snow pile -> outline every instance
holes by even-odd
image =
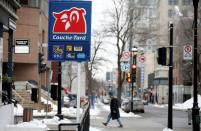
[[[193,107],[193,96],[192,98],[188,100],[181,104],[176,104],[172,107],[175,109],[184,110],[186,110]],[[201,107],[201,97],[199,94],[198,97],[198,106]]]
[[[33,131],[46,131],[47,127],[47,126],[40,121],[38,120],[32,120],[34,121],[19,123],[21,124],[11,125],[7,125],[6,127],[6,131],[28,131],[26,130]]]
[[[96,116],[100,114],[100,110],[99,110],[95,108],[96,109],[90,109],[90,115],[92,116]]]
[[[120,107],[119,109],[121,118],[122,117],[133,117],[137,118],[142,117],[140,115],[136,115],[133,113],[132,112],[128,113],[124,112]],[[103,109],[109,112],[110,110],[110,109],[109,105],[103,105]]]
[[[174,131],[172,129],[166,128],[164,129],[162,130],[164,131]]]
[[[49,124],[55,125],[53,124],[58,125],[60,123],[71,123],[73,122],[68,119],[65,119],[65,118],[61,120],[59,120],[59,117],[55,116],[51,119],[45,119],[41,120],[41,122],[47,125],[51,125]]]
[[[23,115],[23,107],[19,104],[16,105],[18,106],[14,108],[14,115],[18,115],[17,116]]]
[[[47,116],[45,115],[51,116],[55,116],[57,113],[57,105],[54,104],[50,101],[48,101],[48,104],[51,104],[51,107],[54,109],[50,112],[47,112],[47,113],[43,110],[39,111],[37,110],[33,110],[33,116]],[[76,117],[76,115],[77,109],[72,107],[68,108],[64,107],[62,107],[62,114],[66,116],[72,117]],[[14,108],[14,115],[17,116],[22,116],[23,114],[23,107],[19,104],[16,105],[18,106]],[[45,103],[47,103],[47,100],[41,97],[41,101]],[[84,109],[80,109],[80,114],[82,114],[83,110]]]
[[[102,130],[92,127],[90,127],[90,131],[100,131]]]
[[[169,106],[166,104],[159,105],[157,104],[152,105],[155,107],[162,108]]]

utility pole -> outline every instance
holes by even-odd
[[[173,117],[172,119],[173,114],[172,110],[172,106],[173,102],[172,104],[173,98],[173,80],[172,82],[173,76],[173,23],[170,23],[170,45],[169,50],[170,48],[169,59],[169,92],[168,107],[168,127],[169,129],[173,129],[173,121],[172,123],[173,119],[172,121]]]
[[[198,39],[197,32],[197,24],[198,10],[198,6],[199,0],[193,0],[194,12],[194,72],[193,70],[194,74],[193,80],[194,78],[193,85],[194,89],[193,94],[194,102],[193,100],[192,116],[192,123],[193,123],[192,125],[193,131],[200,131],[200,121],[199,112],[200,108],[198,106],[198,100],[197,93],[198,95],[197,82],[198,84],[197,79],[197,70],[198,72],[197,67],[197,37]]]

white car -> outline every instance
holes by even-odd
[[[103,99],[103,103],[105,104],[109,104],[110,100],[109,96],[104,96]]]
[[[144,113],[144,106],[143,101],[139,98],[135,97],[134,99],[133,97],[133,111],[135,112],[139,112]],[[122,110],[128,113],[129,111],[130,113],[131,107],[131,100],[127,99],[124,99],[122,102],[121,106]]]

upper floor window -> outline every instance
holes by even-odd
[[[19,1],[22,6],[35,7],[39,7],[39,0],[19,0]]]
[[[192,0],[182,0],[182,5],[191,5]]]
[[[168,0],[168,4],[171,5],[178,5],[178,0]]]
[[[171,18],[174,16],[174,11],[170,9],[168,11],[168,17]]]

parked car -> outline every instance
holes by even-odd
[[[66,97],[64,97],[64,107],[72,107],[76,108],[77,104],[77,98],[76,94],[68,94],[68,96]]]
[[[133,111],[135,112],[139,112],[144,113],[144,106],[143,102],[140,98],[136,97],[134,98],[133,99]],[[131,100],[129,99],[124,99],[122,102],[121,106],[122,110],[128,113],[130,112],[131,108]]]
[[[103,96],[103,103],[105,104],[109,104],[110,100],[109,96]]]

